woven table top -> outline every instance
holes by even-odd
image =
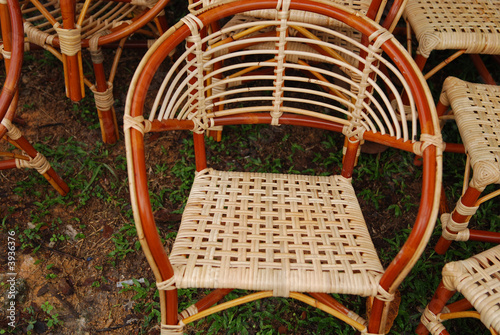
[[[404,14],[414,31],[419,42],[419,52],[427,58],[432,50],[446,50],[451,49],[459,50],[466,49],[466,53],[473,53],[496,54],[500,53],[500,2],[496,0],[441,0],[437,1],[419,0],[409,0],[405,8]]]
[[[169,258],[174,268],[176,286],[180,288],[192,287],[209,288],[232,288],[254,290],[273,290],[276,296],[287,296],[289,292],[319,292],[375,295],[383,269],[371,239],[350,181],[340,176],[312,176],[239,172],[227,172],[205,169],[197,174],[184,212],[180,229]]]

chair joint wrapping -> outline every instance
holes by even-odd
[[[170,325],[162,324],[161,327],[161,335],[182,335],[184,334],[183,329],[184,331],[184,325],[181,320],[178,325]]]
[[[195,304],[193,304],[179,314],[179,319],[182,320],[186,318],[196,314],[198,313],[198,309]]]
[[[417,155],[422,157],[423,153],[428,146],[433,145],[437,148],[440,148],[442,152],[443,151],[445,146],[445,143],[443,142],[441,134],[434,135],[426,134],[422,134],[420,139],[421,141],[413,144],[413,152]]]
[[[108,88],[103,92],[99,92],[95,86],[93,86],[90,88],[94,95],[95,101],[96,106],[97,110],[103,111],[107,111],[111,109],[112,108],[114,104],[113,89],[113,85],[111,82],[107,82],[107,84]]]
[[[77,25],[72,29],[60,28],[60,23],[55,23],[54,28],[57,32],[59,38],[61,53],[68,56],[73,56],[77,54],[81,51],[81,27]]]
[[[7,136],[14,141],[19,139],[22,135],[20,130],[13,124],[12,123],[9,119],[5,118],[1,121],[1,123],[7,130]]]
[[[41,174],[45,174],[50,168],[50,164],[47,160],[41,153],[36,153],[38,154],[34,157],[36,158],[31,158],[28,160],[16,159],[15,161],[17,169],[18,168],[32,168],[36,170]]]
[[[129,115],[124,115],[124,129],[125,131],[129,129],[129,128],[133,128],[137,130],[143,134],[149,132],[151,129],[152,125],[151,121],[147,120],[146,121],[142,115],[141,116],[133,117]]]
[[[430,311],[428,306],[427,306],[424,311],[424,312],[421,317],[421,321],[424,326],[428,329],[431,334],[440,334],[445,328],[441,322],[441,321],[438,316],[431,311]]]
[[[442,229],[442,235],[446,240],[457,241],[465,241],[469,240],[469,229],[467,229],[468,221],[463,223],[458,223],[453,220],[451,213],[445,213],[441,215]]]
[[[156,285],[159,291],[160,290],[172,290],[176,289],[175,285],[175,281],[174,277],[172,277],[162,282],[157,282]]]

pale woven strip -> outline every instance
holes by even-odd
[[[0,46],[0,50],[2,55],[4,59],[11,59],[11,52],[4,49],[4,45],[3,44]]]
[[[184,331],[184,325],[181,320],[178,325],[168,325],[162,324],[161,327],[161,335],[182,335],[184,334],[183,329]]]
[[[162,282],[157,282],[156,285],[159,291],[160,290],[172,290],[176,289],[175,284],[175,279],[174,277],[170,277],[172,278],[166,280]]]
[[[102,50],[99,46],[98,42],[100,37],[106,35],[107,33],[106,31],[102,31],[97,33],[89,39],[89,51],[91,55],[92,62],[95,64],[102,64],[104,61],[104,57],[102,51]]]
[[[458,223],[452,219],[452,214],[444,213],[441,217],[442,225],[443,227],[442,236],[449,240],[466,241],[469,239],[469,230],[467,229],[469,221]],[[477,206],[467,207],[462,202],[462,197],[457,202],[454,212],[456,211],[459,214],[465,216],[471,216],[475,214],[478,208]]]
[[[481,191],[487,186],[496,183],[500,183],[500,86],[469,83],[456,78],[450,77],[443,83],[443,88],[455,116],[455,120],[459,129],[466,151],[470,157],[473,171],[473,176],[469,185]]]
[[[360,78],[358,74],[352,78],[358,85],[356,100],[354,109],[351,114],[352,115],[350,125],[344,129],[344,134],[348,137],[354,137],[358,139],[362,139],[362,136],[365,130],[362,123],[363,117],[364,102],[367,97],[367,93],[366,91],[369,84],[368,80],[372,72],[378,61],[377,55],[381,53],[381,45],[394,36],[384,28],[381,28],[376,31],[368,38],[371,43],[375,39],[374,43],[369,45],[366,57],[365,59],[363,71]]]
[[[79,53],[81,49],[81,27],[77,26],[73,29],[68,29],[60,28],[60,23],[55,23],[54,27],[59,37],[61,53],[69,56],[73,56]]]
[[[44,44],[52,45],[55,36],[47,33],[40,30],[31,23],[26,21],[24,23],[24,29],[25,33],[27,36],[29,41],[37,45],[44,47],[46,45]]]
[[[15,159],[16,167],[19,168],[29,168],[36,169],[40,174],[44,174],[51,168],[50,164],[47,160],[41,153],[37,153],[37,154],[34,159],[30,157],[28,161],[20,159]]]
[[[443,150],[444,150],[445,144],[442,139],[442,138],[441,134],[434,135],[426,134],[422,134],[420,140],[422,141],[413,143],[413,152],[417,155],[422,157],[423,153],[428,146],[432,145]]]
[[[469,221],[462,223],[458,223],[453,220],[450,213],[444,213],[441,215],[442,231],[442,235],[446,240],[453,241],[468,241],[470,236],[468,225]]]
[[[3,120],[2,118],[1,124],[7,129],[7,135],[14,141],[19,139],[22,135],[21,131],[8,119],[5,116]]]
[[[147,120],[141,115],[142,116],[133,117],[129,115],[124,115],[124,131],[129,130],[127,129],[133,128],[139,131],[143,134],[149,132],[151,129],[152,125],[151,121]]]
[[[194,315],[198,313],[198,310],[195,304],[193,304],[179,314],[179,319],[182,320],[190,316]]]
[[[155,0],[132,0],[130,3],[134,5],[140,6],[144,6],[150,8],[154,7],[154,5],[159,1]]]
[[[415,33],[419,44],[417,52],[427,58],[433,50],[460,50],[465,49],[467,53],[475,53],[496,54],[500,53],[500,7],[496,1],[484,0],[442,0],[438,1],[416,0],[409,0],[404,10],[405,15]]]
[[[445,328],[438,316],[431,311],[430,311],[428,306],[427,305],[420,319],[422,323],[429,331],[432,335],[436,335],[441,333],[441,331],[445,330]]]
[[[278,1],[277,8],[277,18],[280,22],[279,26],[275,27],[279,37],[275,47],[277,49],[277,53],[275,57],[276,66],[274,71],[275,75],[273,97],[274,97],[273,104],[273,111],[270,113],[272,118],[271,125],[279,125],[279,119],[282,114],[281,107],[283,103],[283,99],[284,91],[283,92],[285,70],[284,65],[286,61],[285,52],[287,44],[288,28],[287,22],[289,17],[289,12],[290,0],[285,0],[281,1]]]
[[[449,263],[443,268],[443,283],[448,290],[456,290],[462,294],[473,306],[480,313],[480,318],[487,328],[493,327],[497,332],[500,331],[500,246],[496,246],[466,260]]]
[[[108,88],[103,92],[96,91],[98,90],[97,89],[94,85],[90,87],[91,91],[93,92],[96,106],[97,109],[101,111],[105,111],[110,110],[113,106],[114,102],[113,91],[113,85],[111,82],[107,82]]]
[[[206,169],[196,175],[190,196],[187,202],[178,234],[170,255],[178,288],[233,288],[253,290],[269,290],[280,296],[287,296],[287,291],[355,294],[365,296],[377,296],[379,292],[379,281],[384,271],[372,242],[353,189],[350,180],[339,176],[311,176],[217,171]]]
[[[199,31],[203,28],[203,24],[195,15],[189,14],[180,20],[187,25],[191,32],[190,36],[186,38],[187,44],[190,43],[194,44],[194,54],[196,58],[194,71],[196,71],[195,75],[196,81],[194,85],[188,83],[188,91],[190,96],[193,96],[193,92],[195,92],[195,99],[197,102],[197,106],[196,111],[189,114],[188,118],[194,122],[194,127],[193,131],[200,134],[205,132],[210,127],[210,123],[207,117],[206,102],[205,103],[204,71],[205,73],[204,64],[204,60],[203,45]],[[189,73],[192,70],[188,70]]]

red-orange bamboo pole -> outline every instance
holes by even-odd
[[[66,91],[67,97],[76,102],[81,100],[84,96],[84,89],[82,77],[83,76],[81,64],[81,50],[76,55],[68,55],[62,52],[63,58],[63,63],[65,74]],[[61,0],[60,3],[61,13],[63,24],[62,29],[75,29],[75,3],[71,0]]]

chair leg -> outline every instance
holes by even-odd
[[[471,54],[469,55],[473,62],[480,75],[486,84],[493,85],[497,85],[496,81],[493,78],[491,74],[486,67],[479,54]]]
[[[111,144],[115,143],[119,139],[118,129],[115,112],[113,106],[114,101],[112,89],[113,90],[112,84],[106,82],[103,63],[103,58],[101,49],[93,49],[91,46],[91,52],[96,82],[96,83],[91,89],[94,94],[95,101],[101,127],[102,138],[104,143]]]
[[[8,141],[15,146],[26,153],[31,159],[27,161],[23,159],[18,159],[8,160],[12,163],[4,162],[2,169],[21,167],[30,167],[34,168],[43,175],[46,179],[60,195],[64,196],[69,192],[69,188],[65,182],[62,179],[54,170],[46,160],[44,156],[39,153],[21,134],[19,130],[11,122],[6,119],[2,120],[2,126],[6,128],[7,132],[6,136]]]
[[[442,220],[443,228],[442,235],[435,246],[435,250],[438,254],[443,255],[447,251],[453,240],[468,240],[468,238],[465,234],[470,217],[476,210],[474,206],[481,193],[479,190],[469,186],[466,191],[457,203],[455,210],[448,216],[442,216]],[[445,222],[446,219],[449,222]]]
[[[427,306],[423,315],[422,315],[420,324],[416,327],[416,334],[421,335],[428,335],[430,328],[433,334],[439,334],[444,335],[448,333],[437,319],[436,315],[441,312],[449,299],[454,295],[456,291],[451,291],[446,289],[442,281],[441,281],[434,295],[431,300]]]

